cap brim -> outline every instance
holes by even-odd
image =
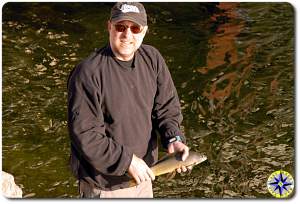
[[[112,17],[111,21],[116,23],[118,22],[127,20],[137,24],[141,26],[146,26],[142,24],[144,23],[138,21],[134,18],[129,16],[119,16],[121,17],[113,18]]]

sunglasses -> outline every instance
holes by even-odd
[[[140,26],[136,25],[128,26],[129,25],[119,24],[115,24],[114,27],[115,25],[115,30],[118,32],[123,32],[127,30],[129,27],[131,31],[134,35],[135,34],[141,33],[142,30]]]

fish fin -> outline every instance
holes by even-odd
[[[170,180],[174,178],[176,174],[176,170],[167,174],[167,178],[165,179]]]

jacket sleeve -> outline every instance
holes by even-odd
[[[166,64],[163,58],[158,51],[157,64],[158,69],[157,84],[157,89],[154,103],[153,116],[156,125],[160,134],[163,147],[167,149],[168,141],[169,139],[176,136],[180,136],[183,142],[185,142],[185,138],[180,129],[180,125],[183,118],[181,112],[179,98],[170,73]]]
[[[133,153],[125,146],[118,144],[111,138],[106,136],[104,118],[101,108],[102,97],[101,94],[101,83],[95,76],[88,74],[84,66],[88,66],[80,64],[73,72],[69,78],[68,87],[68,125],[71,141],[81,158],[88,162],[94,169],[102,173],[102,174],[119,176],[124,174],[130,165]]]

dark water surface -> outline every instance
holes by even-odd
[[[295,177],[295,171],[294,76],[294,10],[290,4],[283,3],[144,3],[149,17],[149,31],[144,41],[158,48],[165,58],[174,79],[181,102],[184,119],[182,127],[192,150],[205,153],[210,161],[195,168],[189,176],[176,176],[173,180],[167,181],[162,177],[158,177],[154,184],[154,196],[158,198],[271,198],[266,186],[267,179],[272,172],[283,169]],[[95,48],[102,47],[107,41],[106,21],[112,4],[108,3],[6,3],[2,11],[2,54],[2,88],[3,99],[2,114],[2,160],[3,170],[14,175],[16,183],[21,186],[25,197],[48,198],[77,197],[77,183],[68,169],[69,141],[67,126],[66,86],[68,74],[78,62],[89,55]]]

